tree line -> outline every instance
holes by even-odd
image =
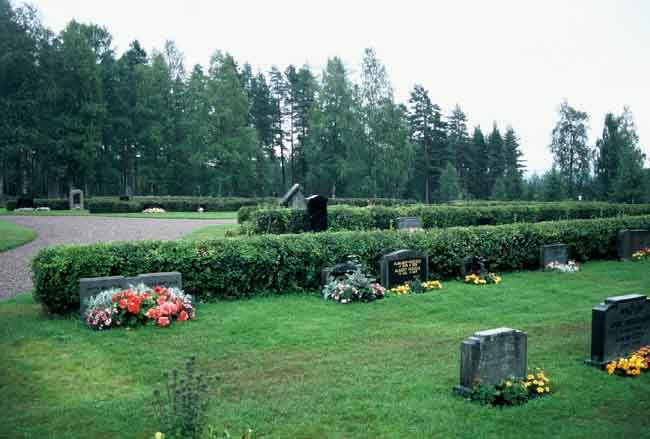
[[[254,71],[248,63],[238,63],[230,54],[216,51],[207,67],[196,65],[187,70],[180,49],[170,40],[163,49],[147,53],[136,39],[119,57],[113,46],[111,34],[102,26],[72,21],[57,35],[40,23],[36,10],[28,6],[14,8],[7,0],[0,1],[0,197],[27,194],[56,197],[77,186],[90,195],[140,194],[161,195],[265,196],[280,195],[293,183],[302,183],[308,191],[329,196],[405,198],[434,202],[458,199],[543,200],[582,196],[592,198],[618,198],[630,179],[648,180],[630,112],[607,118],[597,154],[590,148],[582,152],[581,113],[563,103],[551,146],[557,166],[541,177],[523,178],[524,168],[519,137],[511,126],[501,130],[496,123],[485,133],[479,125],[469,129],[468,117],[458,105],[445,114],[422,85],[415,85],[406,104],[396,102],[386,68],[372,49],[366,49],[357,79],[339,57],[330,58],[319,75],[308,66],[273,67],[269,72]],[[641,165],[628,172],[630,162]],[[637,195],[623,196],[637,202]]]

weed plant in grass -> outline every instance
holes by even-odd
[[[35,239],[37,235],[33,230],[5,221],[0,221],[0,252],[12,249],[20,246]]]
[[[153,391],[169,369],[181,367],[188,356],[196,354],[198,367],[220,378],[206,420],[217,428],[229,425],[232,432],[252,427],[256,438],[546,438],[647,438],[647,421],[650,410],[650,373],[629,380],[583,365],[590,352],[591,308],[606,297],[634,292],[648,293],[650,276],[647,263],[589,262],[577,273],[536,272],[506,273],[502,284],[478,288],[458,282],[445,282],[444,289],[420,295],[389,298],[368,304],[339,305],[314,296],[289,295],[201,305],[192,325],[131,330],[89,331],[78,319],[49,319],[28,295],[0,303],[0,411],[3,421],[1,436],[15,438],[151,438],[158,427],[149,413]],[[527,331],[529,368],[542,367],[553,380],[553,395],[514,408],[500,409],[481,406],[456,397],[451,390],[459,381],[459,347],[462,340],[478,330],[505,326]]]

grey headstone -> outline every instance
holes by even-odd
[[[540,247],[540,265],[543,270],[549,263],[554,262],[558,262],[561,264],[566,265],[568,262],[568,249],[565,244],[557,243],[559,244],[544,245]]]
[[[597,367],[623,356],[626,356],[644,346],[650,344],[650,301],[648,297],[638,294],[630,294],[621,296],[609,297],[602,303],[596,306],[592,310],[591,358],[587,361]]]
[[[132,285],[137,285],[141,283],[150,287],[160,286],[170,288],[174,287],[182,289],[182,276],[180,272],[160,272],[156,273],[141,274],[135,277],[127,278],[127,282]]]
[[[72,189],[70,190],[69,199],[69,206],[70,210],[77,209],[84,209],[84,195],[82,190],[78,189]],[[76,201],[75,197],[78,197],[78,202]]]
[[[113,276],[109,277],[83,278],[79,280],[80,313],[80,315],[83,320],[86,310],[86,301],[103,291],[115,288],[121,289],[127,287],[126,279],[122,276]]]
[[[300,184],[294,184],[284,196],[279,203],[283,206],[295,209],[307,209],[307,203],[302,191]]]
[[[422,222],[419,217],[399,217],[396,219],[397,229],[400,230],[419,230],[423,229]]]
[[[456,387],[457,391],[464,394],[469,393],[477,382],[487,385],[494,385],[509,377],[522,378],[527,374],[527,334],[521,331],[509,328],[497,328],[478,332],[462,342],[460,352],[460,385]]]
[[[650,247],[650,230],[636,229],[631,230],[621,230],[618,234],[618,256],[620,260],[626,261],[632,259],[632,254],[642,249]]]
[[[387,288],[392,288],[415,280],[426,281],[428,278],[428,256],[421,252],[405,249],[383,255],[380,260],[380,269],[381,285]]]

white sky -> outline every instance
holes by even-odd
[[[59,32],[71,18],[106,26],[112,34],[118,51],[124,51],[132,39],[138,39],[147,50],[162,48],[166,39],[174,40],[186,56],[187,68],[196,63],[207,65],[211,54],[217,49],[231,53],[239,63],[249,62],[254,68],[266,71],[274,64],[283,69],[289,64],[308,64],[319,74],[328,57],[339,55],[354,73],[358,71],[364,47],[373,47],[387,68],[399,102],[405,102],[414,84],[419,83],[429,90],[431,98],[448,113],[454,104],[459,103],[473,125],[480,124],[486,134],[495,120],[503,131],[509,123],[521,137],[524,157],[530,170],[542,171],[549,168],[552,160],[548,148],[551,131],[557,119],[557,108],[563,99],[591,116],[591,142],[601,135],[605,112],[620,113],[627,104],[634,114],[644,152],[650,156],[650,2],[643,0],[513,0],[439,1],[291,0],[212,1],[206,0],[31,0],[41,13],[45,25]]]

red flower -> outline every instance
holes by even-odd
[[[128,300],[126,299],[120,299],[119,301],[119,305],[120,309],[124,309],[127,308],[128,304]]]
[[[178,321],[186,321],[188,318],[189,317],[186,311],[182,310],[184,311],[181,311],[179,317],[178,316]]]
[[[135,298],[135,299],[128,302],[128,311],[133,314],[138,314],[140,310],[140,303],[139,299]]]
[[[147,318],[156,320],[160,317],[160,313],[158,309],[156,308],[152,308],[146,313]]]
[[[166,317],[162,316],[158,318],[158,325],[162,327],[167,326],[170,324],[170,321],[168,317]]]

